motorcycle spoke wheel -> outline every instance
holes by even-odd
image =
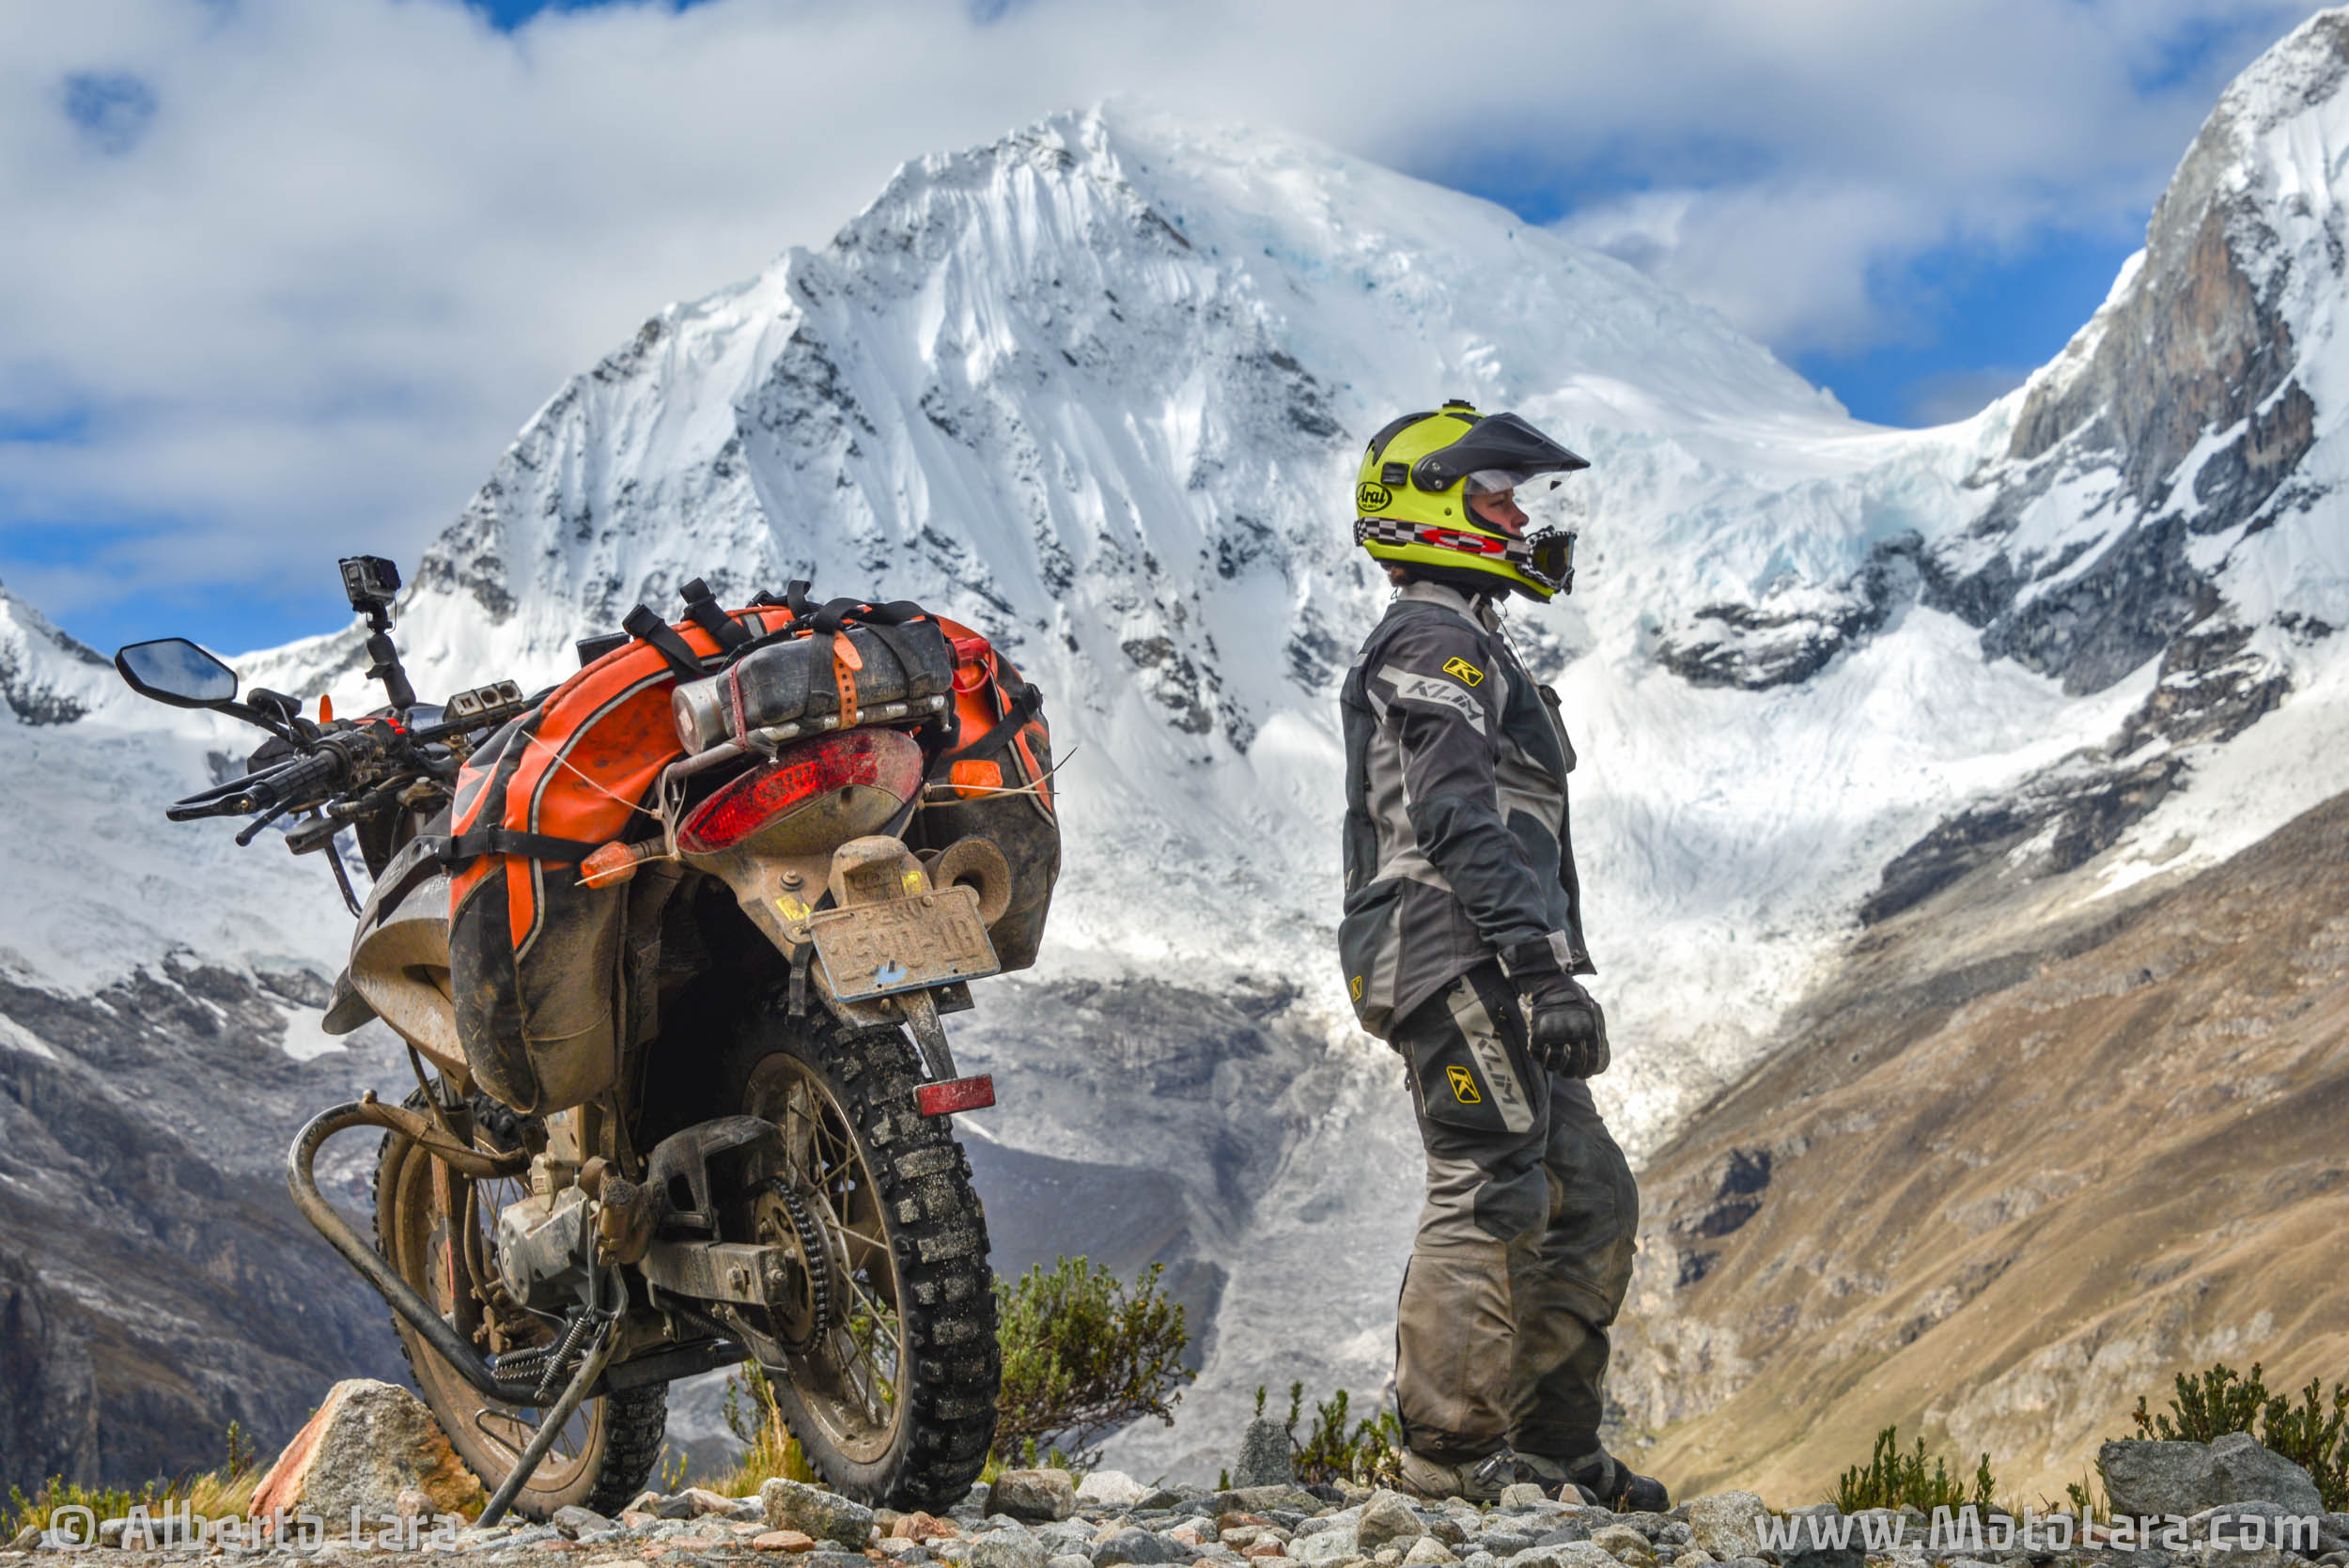
[[[765,1072],[754,1111],[782,1126],[792,1165],[785,1178],[799,1191],[826,1244],[811,1265],[827,1269],[828,1320],[805,1345],[786,1352],[786,1374],[827,1439],[853,1461],[869,1464],[886,1452],[896,1435],[905,1331],[898,1274],[886,1241],[876,1180],[862,1156],[843,1108],[813,1067],[793,1055],[779,1054]]]
[[[943,1509],[959,1501],[980,1471],[993,1437],[1000,1359],[984,1218],[949,1119],[923,1117],[914,1098],[921,1065],[909,1041],[897,1031],[848,1031],[821,1018],[794,1021],[768,1015],[753,1022],[734,1048],[742,1110],[774,1123],[783,1133],[785,1166],[773,1187],[788,1200],[754,1205],[760,1241],[784,1245],[796,1260],[794,1289],[773,1316],[782,1360],[769,1367],[785,1419],[815,1470],[836,1491],[891,1508]]]

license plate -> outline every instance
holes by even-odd
[[[844,1001],[855,1001],[1000,973],[1001,966],[980,919],[976,891],[959,884],[938,892],[816,913],[809,922],[812,937],[833,993]]]

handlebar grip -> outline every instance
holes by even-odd
[[[322,750],[257,777],[243,796],[245,811],[263,810],[296,798],[318,785],[336,784],[345,776],[350,763],[338,751]]]

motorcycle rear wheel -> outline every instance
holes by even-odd
[[[894,1030],[850,1032],[828,1020],[754,1019],[736,1043],[732,1059],[741,1111],[773,1122],[784,1130],[793,1219],[754,1239],[793,1243],[790,1230],[804,1227],[801,1259],[823,1259],[824,1298],[795,1318],[802,1339],[770,1374],[780,1411],[816,1472],[832,1488],[862,1501],[901,1509],[943,1510],[959,1501],[981,1473],[994,1436],[1002,1364],[985,1217],[948,1120],[923,1116],[915,1100],[919,1062],[910,1043]]]
[[[397,1273],[470,1341],[484,1321],[486,1296],[474,1275],[493,1255],[493,1222],[499,1207],[526,1190],[520,1180],[474,1183],[428,1157],[398,1133],[387,1133],[380,1151],[376,1181],[377,1245]],[[559,1508],[576,1504],[611,1516],[640,1494],[660,1460],[665,1433],[666,1388],[658,1384],[585,1401],[516,1498],[513,1509],[530,1519],[545,1519]],[[494,1492],[511,1471],[535,1432],[540,1411],[486,1400],[397,1315],[394,1322],[417,1388],[456,1452],[488,1491]],[[406,1102],[412,1110],[424,1108],[420,1090]]]

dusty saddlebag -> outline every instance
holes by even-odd
[[[941,851],[966,835],[988,838],[1003,851],[1012,875],[1011,898],[1003,914],[988,928],[1004,971],[1032,967],[1041,940],[1061,861],[1060,832],[1050,778],[1053,763],[1040,693],[985,637],[951,620],[939,620],[955,652],[953,729],[930,764],[923,808],[914,817],[908,843],[919,851]]]
[[[544,1113],[584,1103],[614,1082],[625,1047],[621,940],[630,883],[592,889],[582,882],[578,861],[604,844],[659,831],[650,796],[662,769],[682,753],[670,708],[678,673],[662,648],[638,639],[597,659],[474,751],[459,773],[445,859],[452,868],[449,944],[457,1030],[472,1074],[496,1099],[523,1111]],[[754,608],[731,614],[753,636],[778,630],[791,619],[783,608]],[[718,655],[718,640],[691,620],[670,629],[697,660]]]

